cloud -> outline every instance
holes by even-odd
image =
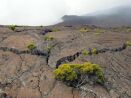
[[[9,24],[26,25],[49,25],[60,22],[63,15],[80,15],[89,13],[94,12],[98,10],[101,10],[109,8],[116,6],[122,5],[130,3],[130,0],[93,0],[0,0],[0,24],[5,24],[5,25]]]
[[[130,4],[129,3],[131,4],[130,0],[66,0],[66,2],[69,8],[68,13],[68,14],[72,14],[77,15],[75,14],[80,15],[89,13],[96,12],[97,11],[106,9],[118,6]]]

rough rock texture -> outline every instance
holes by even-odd
[[[78,27],[72,27],[74,26],[68,27],[55,26],[60,29],[60,31],[54,32],[49,32],[44,35],[40,33],[43,32],[45,28],[43,27],[16,27],[15,31],[10,30],[7,26],[0,27],[0,47],[7,47],[6,51],[0,48],[0,97],[5,98],[131,98],[131,47],[129,46],[119,51],[111,50],[116,49],[123,46],[126,41],[131,41],[131,32],[124,33],[122,32],[115,32],[108,30],[105,32],[98,35],[97,32],[91,31],[92,32],[83,33],[79,32]],[[105,85],[103,86],[97,84],[93,85],[88,84],[84,85],[79,89],[69,87],[63,83],[54,79],[53,71],[56,66],[58,61],[61,60],[63,63],[64,58],[70,57],[74,55],[75,53],[75,58],[71,58],[73,59],[66,62],[71,63],[82,63],[88,61],[99,64],[101,65],[104,71],[106,80]],[[99,50],[107,48],[111,51],[84,56],[79,52],[86,49],[91,49],[95,48]],[[38,55],[36,51],[32,52],[27,49],[27,44],[33,43],[37,46],[37,50],[46,55]],[[55,37],[54,39],[49,41],[45,41],[43,37],[46,35]],[[27,51],[29,52],[19,53],[12,52],[15,50],[20,51]],[[15,49],[11,52],[10,49]],[[53,26],[49,28],[54,28]]]

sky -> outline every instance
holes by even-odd
[[[84,15],[90,13],[96,12],[102,10],[124,5],[128,5],[131,4],[131,0],[0,0],[0,24],[3,25],[9,25],[13,24],[20,25],[26,25],[35,26],[44,25],[42,26],[51,25],[62,21],[61,18],[62,16],[67,15]]]

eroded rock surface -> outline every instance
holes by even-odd
[[[98,35],[94,32],[80,33],[76,26],[74,29],[73,27],[67,28],[69,27],[56,27],[61,29],[59,31],[53,32],[49,32],[44,35],[40,33],[44,30],[44,27],[17,27],[15,31],[10,30],[8,27],[0,27],[0,47],[4,47],[16,49],[19,51],[24,51],[24,50],[28,51],[27,44],[33,43],[37,46],[37,50],[38,50],[47,55],[37,55],[33,52],[17,53],[10,51],[4,51],[0,48],[0,97],[9,98],[131,98],[131,46],[127,47],[121,51],[116,51],[118,52],[109,51],[101,53],[84,56],[79,52],[86,49],[91,49],[95,48],[99,50],[104,48],[113,49],[120,47],[127,41],[131,41],[131,33],[113,32],[108,30],[105,32]],[[81,63],[89,61],[93,63],[96,63],[101,65],[104,71],[105,75],[106,81],[104,86],[98,85],[93,85],[87,84],[78,89],[73,88],[69,87],[63,83],[54,79],[53,71],[57,64],[59,60],[64,61],[61,58],[69,57],[75,54],[75,57],[68,61],[68,63]],[[55,39],[48,41],[44,41],[44,36],[51,36]]]

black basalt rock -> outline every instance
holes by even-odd
[[[52,30],[47,28],[45,29],[41,32],[39,32],[43,35],[47,34],[48,32],[52,32]]]

